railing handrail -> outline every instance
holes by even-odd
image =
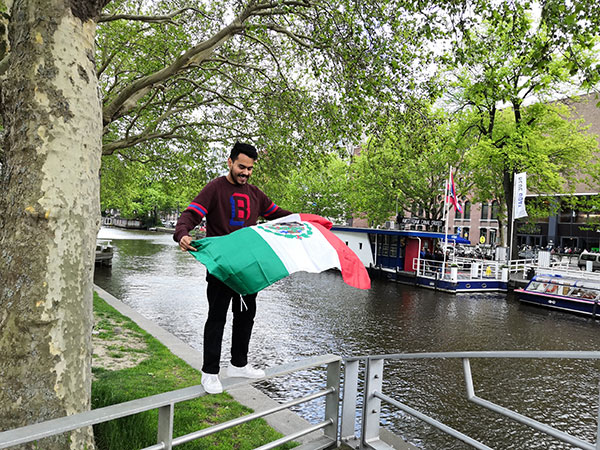
[[[488,446],[397,400],[382,392],[383,368],[385,360],[434,359],[461,359],[466,387],[467,399],[473,403],[528,426],[548,435],[586,450],[600,450],[600,424],[597,431],[595,444],[588,442],[538,421],[484,399],[476,395],[471,372],[470,359],[479,358],[536,358],[550,359],[554,358],[569,359],[600,359],[600,351],[467,351],[461,352],[399,353],[395,354],[373,355],[343,358],[347,373],[344,383],[344,401],[342,407],[342,418],[341,439],[346,440],[352,439],[355,426],[355,417],[349,404],[353,401],[356,405],[358,381],[359,364],[362,360],[365,364],[364,398],[362,411],[361,442],[365,448],[384,449],[393,448],[382,442],[379,435],[381,402],[385,402],[463,442],[481,450],[491,450]]]
[[[7,431],[0,432],[0,449],[35,441],[48,437],[128,416],[151,410],[167,407],[172,408],[174,404],[204,396],[205,392],[201,385],[189,387],[104,407],[42,422]],[[227,390],[254,382],[316,367],[341,362],[342,358],[336,355],[327,354],[309,358],[270,368],[265,369],[266,376],[258,380],[254,379],[227,378],[222,380],[223,389]]]
[[[572,276],[578,278],[587,278],[592,279],[596,281],[600,280],[600,273],[587,271],[586,270],[571,268],[564,268],[561,266],[552,266],[548,268],[540,268],[536,270],[542,275],[544,274],[555,275],[561,275]]]
[[[371,359],[437,359],[460,358],[526,358],[537,359],[541,358],[558,359],[600,359],[600,351],[564,351],[475,351],[453,352],[433,352],[411,353],[386,354],[350,357],[344,357],[342,362],[361,361],[365,361]]]

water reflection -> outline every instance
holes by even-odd
[[[259,294],[255,332],[251,344],[250,359],[262,367],[276,365],[309,356],[331,353],[347,356],[409,352],[495,350],[598,350],[598,323],[590,319],[521,304],[511,295],[480,294],[455,296],[374,279],[371,291],[361,291],[345,285],[337,273],[299,274],[287,277]],[[177,248],[170,235],[103,229],[100,237],[113,239],[115,254],[112,269],[96,268],[96,283],[195,348],[201,351],[203,326],[206,315],[205,267]],[[474,360],[472,366],[476,390],[480,396],[590,441],[595,441],[600,365],[584,361],[494,360]],[[466,401],[460,361],[412,361],[386,363],[384,390],[392,396],[445,422],[494,448],[509,449],[560,449],[568,446],[521,425],[513,423]],[[395,410],[385,407],[382,422],[414,444],[427,449],[465,449],[469,447]],[[276,398],[287,399],[313,390],[315,385],[324,379],[323,371],[314,370],[262,385]],[[316,401],[300,408],[300,412],[311,421],[320,421]],[[228,358],[231,330],[228,325],[225,336],[223,362]]]

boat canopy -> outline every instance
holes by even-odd
[[[334,225],[331,230],[334,231],[339,231],[380,235],[389,235],[419,238],[428,238],[439,239],[443,241],[445,240],[445,233],[421,231],[396,230],[386,229],[361,228],[338,226]],[[447,234],[448,242],[453,242],[459,244],[469,245],[472,243],[468,240],[455,234]]]

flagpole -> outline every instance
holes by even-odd
[[[515,181],[515,173],[513,173],[513,199],[511,219],[510,235],[509,250],[508,260],[510,261],[512,258],[512,252],[514,232],[514,227],[515,217],[516,207],[515,209],[516,203],[517,185]],[[517,258],[518,260],[518,253]]]
[[[449,207],[447,212],[448,192],[450,188],[450,183],[452,168],[450,165],[448,179],[445,187],[444,204],[444,209],[445,233],[445,237],[443,250],[443,254],[442,279],[445,275],[446,261],[447,248],[448,238],[448,231]]]

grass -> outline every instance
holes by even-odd
[[[108,352],[112,357],[125,358],[130,353],[146,353],[146,358],[134,367],[117,370],[109,370],[97,367],[93,368],[95,379],[92,386],[92,405],[93,409],[200,384],[201,374],[179,358],[173,355],[164,345],[109,305],[94,293],[94,312],[98,321],[95,328],[100,331],[96,337],[111,340],[119,333],[116,327],[145,342],[147,349],[129,348],[125,345],[109,348]],[[175,405],[174,416],[174,437],[183,435],[251,413],[250,409],[238,403],[227,393],[216,395],[209,395]],[[158,410],[153,410],[93,426],[97,450],[129,450],[143,448],[156,443],[158,423]],[[250,422],[176,447],[187,450],[206,449],[252,449],[282,437],[261,418]],[[290,443],[278,448],[289,449],[298,444]]]

